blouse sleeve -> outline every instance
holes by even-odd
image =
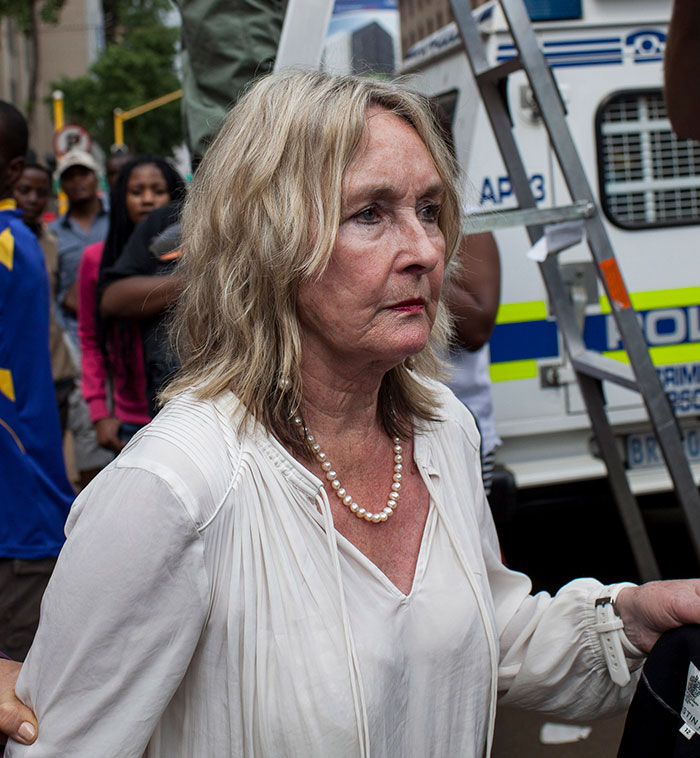
[[[99,756],[141,757],[160,717],[186,671],[205,623],[208,604],[208,588],[201,536],[184,505],[160,477],[137,468],[112,467],[103,472],[77,499],[70,521],[73,525],[43,600],[40,626],[17,685],[17,695],[35,711],[40,725],[38,740],[29,747],[10,742],[5,757],[53,758],[58,755],[85,758]]]
[[[624,709],[634,693],[637,677],[633,675],[630,683],[622,689],[611,681],[598,635],[594,630],[595,618],[594,603],[604,587],[600,582],[589,578],[577,579],[564,586],[554,597],[543,591],[531,596],[531,582],[525,575],[508,569],[503,565],[492,520],[484,511],[481,526],[483,547],[495,609],[500,644],[499,689],[502,704],[556,714],[567,718],[598,717]],[[631,670],[642,665],[642,660],[627,661]]]
[[[96,311],[97,283],[103,243],[87,246],[82,256],[79,267],[78,280],[79,285],[78,332],[81,350],[82,391],[89,408],[90,416],[93,422],[110,416],[107,401],[107,372],[97,333]]]

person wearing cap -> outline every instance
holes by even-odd
[[[90,153],[77,149],[72,149],[59,160],[56,171],[56,175],[69,203],[68,211],[48,227],[58,239],[58,252],[59,260],[57,298],[57,313],[68,336],[75,363],[79,365],[79,343],[77,331],[77,273],[83,250],[89,244],[104,241],[108,228],[109,217],[98,194],[98,165]]]
[[[109,224],[109,215],[98,194],[98,165],[90,153],[73,148],[58,161],[56,175],[69,201],[68,211],[48,227],[58,240],[58,278],[56,290],[56,317],[65,332],[73,361],[78,368],[81,364],[77,322],[78,288],[77,277],[80,262],[85,246],[105,240]],[[112,460],[113,454],[100,446],[78,381],[69,399],[68,426],[73,436],[75,465],[78,473],[81,486],[85,486],[100,470]]]

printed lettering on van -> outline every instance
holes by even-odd
[[[514,192],[509,177],[505,175],[496,177],[485,177],[482,183],[480,198],[480,205],[486,205],[490,204],[499,205],[509,198],[514,197]],[[530,176],[529,182],[535,201],[539,202],[544,200],[546,196],[544,175],[539,173]]]

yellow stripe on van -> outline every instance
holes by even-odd
[[[502,303],[499,307],[496,320],[496,323],[514,323],[518,322],[543,320],[547,318],[547,309],[545,301],[530,301],[532,302],[509,303]]]
[[[601,354],[606,357],[620,362],[629,364],[629,359],[627,354],[625,350],[618,350],[616,351],[605,351]]]
[[[680,345],[659,346],[650,348],[650,355],[655,366],[661,366],[684,363],[700,362],[700,343],[688,343]],[[492,363],[490,367],[491,382],[515,381],[515,380],[536,378],[539,374],[537,360],[521,360]],[[605,357],[629,364],[629,359],[625,350],[607,351],[602,353]]]
[[[537,360],[520,360],[495,363],[490,364],[490,375],[492,382],[510,381],[514,380],[536,378],[538,374]]]
[[[700,287],[681,288],[639,292],[630,294],[632,304],[635,310],[640,310],[644,311],[653,309],[691,306],[700,304]],[[611,310],[607,296],[601,296],[600,301],[601,313],[608,314]]]
[[[700,362],[700,342],[674,345],[650,347],[649,351],[652,361],[655,366],[661,366],[681,363]],[[602,353],[607,357],[629,364],[629,360],[626,351],[621,350]]]

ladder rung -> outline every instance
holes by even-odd
[[[630,366],[606,357],[594,351],[586,350],[571,356],[572,365],[575,371],[602,380],[606,380],[635,391],[639,391],[639,385]]]
[[[571,205],[552,208],[532,208],[482,212],[470,215],[465,218],[462,230],[464,234],[472,234],[504,228],[528,226],[540,226],[589,218],[595,213],[595,206],[593,202],[587,201],[579,201]]]
[[[490,66],[482,70],[476,74],[477,81],[497,82],[508,77],[512,73],[523,69],[523,65],[518,55],[494,66]]]

